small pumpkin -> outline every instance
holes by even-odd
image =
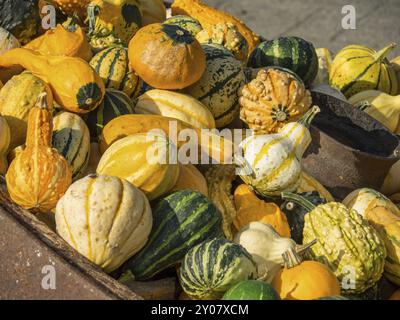
[[[64,109],[76,113],[87,113],[96,108],[103,98],[105,92],[105,88],[101,79],[98,75],[90,66],[87,62],[79,58],[74,57],[42,55],[32,50],[24,48],[11,49],[0,57],[0,67],[10,68],[16,65],[25,68],[44,81],[49,84],[54,96],[55,101]]]
[[[6,175],[6,181],[8,190],[13,201],[25,209],[35,209],[42,212],[49,211],[54,208],[71,183],[72,177],[72,172],[66,160],[60,155],[56,149],[52,148],[52,132],[53,128],[51,112],[46,101],[47,97],[47,93],[41,93],[36,104],[29,112],[26,147],[11,163]]]
[[[85,34],[82,28],[75,23],[77,22],[72,19],[65,26],[58,24],[56,28],[50,29],[44,34],[28,43],[25,48],[33,50],[45,55],[68,56],[81,58],[86,61],[90,61],[92,54],[90,46]]]
[[[197,40],[186,30],[176,25],[168,24],[151,24],[139,30],[129,43],[129,60],[132,67],[141,78],[152,87],[159,89],[182,89],[198,81],[201,77],[205,69],[205,55],[203,50]]]
[[[240,118],[257,134],[276,133],[286,124],[290,122],[297,121],[310,107],[312,102],[310,93],[305,87],[303,82],[296,76],[287,70],[274,67],[272,68],[262,69],[257,73],[257,77],[240,90]]]
[[[334,273],[325,265],[319,262],[313,261],[303,261],[293,248],[284,253],[284,258],[285,267],[278,272],[272,282],[272,286],[278,293],[281,299],[290,300],[311,300],[329,296],[336,296],[341,294],[341,290],[339,282]]]
[[[7,154],[8,151],[11,138],[11,134],[10,129],[6,120],[4,117],[0,116],[0,175],[4,175],[6,172],[8,167]]]
[[[393,67],[386,58],[387,54],[397,45],[391,44],[377,52],[365,46],[355,45],[351,45],[344,48],[336,55],[332,63],[329,77],[330,85],[338,89],[348,98],[360,92],[368,90],[378,90],[391,95],[397,95],[399,86],[397,76]]]
[[[20,47],[20,44],[18,40],[8,31],[3,28],[0,27],[0,55],[14,48],[16,48]]]
[[[143,247],[146,243],[152,227],[152,214],[149,202],[142,192],[127,181],[116,177],[89,175],[71,185],[57,204],[55,217],[56,221],[57,233],[78,252],[100,267],[106,272],[110,272],[116,269]]]
[[[188,164],[182,165],[184,164],[179,164],[179,174],[177,182],[171,190],[171,192],[188,189],[202,193],[204,196],[208,197],[208,189],[207,182],[205,178],[202,174],[194,165]]]
[[[286,216],[274,202],[266,202],[258,198],[252,189],[247,184],[242,184],[237,187],[234,193],[234,201],[236,209],[236,216],[233,220],[233,224],[236,230],[240,230],[250,223],[256,221],[271,225],[279,235],[289,238],[291,237],[290,228]]]

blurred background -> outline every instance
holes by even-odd
[[[284,35],[289,36],[299,36],[313,43],[317,47],[324,47],[336,52],[348,44],[362,44],[378,50],[392,42],[396,42],[399,46],[387,57],[392,58],[400,54],[400,0],[204,0],[209,4],[228,12],[240,18],[251,28],[266,39],[270,39]],[[343,18],[342,7],[349,4],[354,6],[356,10],[356,30],[344,30],[341,23]]]

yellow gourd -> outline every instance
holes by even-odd
[[[400,192],[400,161],[397,161],[391,168],[384,181],[382,186],[380,190],[384,195],[390,196]]]
[[[154,23],[161,23],[165,21],[166,17],[166,8],[162,0],[138,0],[139,4],[142,9],[142,25],[145,26]]]
[[[301,179],[299,188],[297,189],[297,193],[299,193],[310,192],[315,191],[319,193],[321,197],[325,198],[328,202],[335,201],[333,197],[327,189],[314,178],[303,170],[301,174]]]
[[[10,129],[5,118],[0,116],[0,175],[4,175],[6,172],[8,167],[7,154],[10,142]]]
[[[399,94],[400,96],[400,56],[397,57],[391,61],[391,64],[395,71],[396,72],[399,85],[398,95]]]
[[[253,191],[248,185],[242,184],[235,189],[234,196],[234,201],[236,208],[236,216],[233,220],[233,224],[237,231],[251,222],[257,221],[266,223],[271,225],[281,236],[290,238],[290,228],[286,216],[275,203],[268,203],[258,198]]]
[[[182,165],[184,164],[179,164],[179,175],[178,179],[176,183],[170,192],[172,193],[176,191],[188,189],[194,190],[199,192],[208,197],[208,189],[207,182],[205,178],[202,174],[194,165],[188,164]]]

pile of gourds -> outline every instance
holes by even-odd
[[[394,133],[399,133],[400,109],[400,58],[389,62],[385,57],[394,45],[377,52],[366,47],[353,45],[342,49],[333,60],[328,49],[315,49],[311,43],[296,37],[282,37],[264,42],[241,21],[198,0],[174,0],[170,18],[161,0],[41,0],[36,12],[28,5],[24,14],[13,16],[12,26],[2,22],[0,32],[0,173],[4,176],[11,200],[34,214],[53,211],[57,233],[78,252],[123,283],[148,280],[164,271],[176,274],[183,289],[181,299],[250,299],[263,300],[296,299],[300,300],[366,298],[371,290],[378,290],[383,277],[400,287],[400,210],[384,193],[398,201],[400,164],[394,166],[380,192],[366,188],[354,191],[341,204],[317,181],[302,169],[301,160],[311,141],[309,126],[321,110],[312,103],[311,91],[316,90],[349,101],[374,117]],[[178,136],[190,129],[199,135],[202,129],[250,127],[253,133],[241,142],[233,164],[223,163],[229,141],[210,132],[211,144],[191,144],[192,150],[203,153],[220,163],[198,166],[188,163],[162,162],[175,150],[181,151],[185,146],[168,135],[171,121],[175,123]],[[45,4],[56,6],[59,23],[55,29],[42,30],[38,27],[21,30],[37,18]],[[18,1],[12,0],[7,8],[11,10]]]

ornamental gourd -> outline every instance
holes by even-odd
[[[103,81],[106,88],[122,91],[132,98],[136,98],[139,94],[141,90],[141,86],[143,85],[142,81],[134,71],[130,69],[128,58],[128,51],[126,48],[117,46],[111,46],[99,52],[91,59],[90,64],[93,69],[97,72]]]
[[[400,184],[398,183],[400,178],[400,160],[399,160],[390,168],[389,172],[386,177],[380,190],[380,192],[388,196],[392,196],[397,194],[400,193]]]
[[[50,29],[44,34],[28,43],[25,48],[33,50],[45,55],[66,56],[82,58],[84,60],[88,62],[93,57],[89,43],[83,30],[72,17],[64,26],[59,24],[56,28]]]
[[[130,42],[128,51],[130,64],[133,69],[146,83],[155,88],[160,89],[182,89],[198,81],[202,75],[205,69],[205,55],[203,50],[197,40],[186,30],[176,25],[168,24],[152,24],[140,29]]]
[[[332,62],[332,54],[328,49],[324,48],[319,48],[315,50],[318,58],[318,72],[316,77],[313,82],[313,86],[324,84],[329,84],[329,74]]]
[[[258,198],[252,189],[247,184],[241,184],[236,189],[234,193],[234,202],[236,209],[236,215],[233,220],[233,224],[236,230],[240,230],[250,223],[256,221],[271,225],[280,236],[289,238],[291,234],[288,221],[285,215],[275,203],[271,202],[266,202]]]
[[[172,15],[187,15],[198,20],[206,31],[211,31],[216,24],[221,23],[232,23],[238,30],[243,36],[246,40],[248,44],[249,52],[252,52],[255,47],[259,44],[260,40],[258,35],[257,35],[241,21],[235,17],[228,14],[227,13],[211,7],[207,5],[200,0],[175,0],[172,5]]]
[[[385,245],[379,235],[369,223],[358,212],[353,209],[349,209],[341,203],[333,202],[316,206],[306,199],[298,195],[283,192],[282,197],[303,206],[309,211],[305,216],[305,221],[303,233],[303,241],[306,243],[318,238],[318,242],[309,250],[310,257],[314,260],[326,264],[335,274],[341,282],[348,274],[349,267],[353,268],[354,280],[354,286],[341,288],[348,294],[361,293],[373,286],[381,277],[383,272],[386,255]],[[352,242],[347,240],[352,238]]]
[[[71,15],[77,14],[82,21],[84,21],[87,15],[87,6],[89,5],[90,1],[91,0],[50,0],[51,4],[56,6],[59,10],[68,16],[73,16]]]
[[[89,130],[82,118],[75,114],[67,112],[62,112],[53,117],[53,134],[52,141],[53,147],[57,149],[60,154],[66,159],[72,171],[72,178],[74,181],[82,177],[85,171],[89,161],[90,151],[90,137]]]
[[[114,44],[118,44],[126,46],[142,25],[142,14],[140,5],[138,0],[92,0],[87,7],[88,23],[88,34],[90,39],[90,43],[94,50],[98,51],[108,47]]]
[[[310,92],[306,90],[303,82],[296,76],[292,73],[286,70],[273,67],[275,68],[262,69],[257,73],[257,77],[240,90],[240,117],[256,134],[277,133],[286,123],[298,120],[310,107],[312,102]]]
[[[291,70],[301,78],[307,86],[311,85],[315,78],[318,72],[318,59],[316,51],[312,43],[298,37],[280,37],[280,38],[264,42],[258,45],[252,52],[247,65],[252,68],[261,68],[273,66],[281,67]]]
[[[152,227],[152,214],[149,202],[142,192],[127,181],[116,177],[100,175],[89,175],[71,185],[57,204],[55,217],[58,234],[78,252],[100,267],[106,272],[110,272],[116,269],[137,252],[146,244]]]
[[[139,97],[138,97],[135,109],[135,113],[140,114],[154,114],[178,119],[196,128],[212,129],[215,128],[215,121],[212,114],[206,106],[191,96],[171,91],[154,89],[149,91]]]
[[[398,93],[396,94],[400,95],[400,55],[392,60],[391,61],[391,65],[394,69],[397,76],[398,82]]]
[[[387,54],[395,47],[395,44],[391,44],[378,52],[365,46],[353,45],[343,48],[335,57],[332,63],[329,78],[331,86],[338,89],[348,98],[360,92],[368,90],[378,90],[391,95],[397,95],[399,86],[398,81],[395,71],[386,58]]]
[[[233,286],[223,295],[222,300],[281,300],[278,294],[275,290],[271,285],[263,281],[259,280],[245,280]]]
[[[0,175],[5,175],[6,172],[8,167],[7,155],[11,138],[10,139],[11,134],[10,129],[6,120],[4,117],[0,116]]]
[[[144,26],[155,23],[161,23],[165,21],[167,13],[166,8],[162,0],[138,0],[142,13],[142,25]]]
[[[172,192],[188,189],[199,192],[208,198],[208,189],[207,182],[205,178],[202,174],[194,165],[190,164],[179,164],[179,176],[177,181],[171,191]]]
[[[26,209],[34,209],[43,212],[47,212],[54,208],[71,183],[72,177],[72,173],[67,161],[60,155],[56,149],[52,148],[52,132],[53,128],[51,112],[46,101],[46,92],[39,95],[37,103],[29,112],[26,147],[11,163],[6,175],[6,180],[7,186],[11,199],[20,206]]]
[[[301,179],[299,187],[297,190],[297,193],[314,192],[314,191],[318,192],[321,197],[326,199],[328,203],[329,202],[334,201],[333,197],[330,193],[323,185],[310,175],[303,170],[301,175]]]
[[[11,150],[25,143],[26,137],[27,126],[29,111],[35,106],[38,97],[40,93],[45,92],[47,93],[47,104],[50,110],[53,108],[53,97],[50,87],[42,80],[29,72],[24,72],[11,78],[0,91],[0,114],[6,119],[12,133],[9,148]]]
[[[170,162],[170,146],[171,142],[163,136],[150,133],[139,133],[137,134],[128,136],[114,143],[102,156],[97,169],[98,174],[110,175],[126,179],[145,193],[149,200],[153,200],[166,193],[171,190],[176,183],[179,175],[179,166]]]
[[[281,237],[271,225],[260,222],[252,222],[241,229],[235,236],[234,241],[244,247],[252,256],[257,265],[258,276],[268,282],[272,281],[276,274],[284,265],[284,261],[283,256],[286,251],[293,249],[299,254],[303,254],[316,242],[314,241],[306,245],[297,245],[292,239]]]
[[[183,259],[179,274],[180,283],[184,291],[192,298],[202,300],[207,300],[220,299],[229,288],[244,280],[251,280],[257,278],[257,266],[250,254],[240,245],[222,238],[216,238],[202,243],[189,250]]]
[[[171,24],[176,25],[186,30],[194,37],[201,31],[203,30],[202,26],[198,20],[188,16],[184,15],[176,15],[167,19],[164,23],[167,24]]]
[[[311,141],[311,135],[308,129],[312,120],[320,110],[318,107],[314,106],[297,122],[292,122],[287,124],[281,129],[279,133],[267,135],[257,135],[251,136],[244,140],[240,145],[243,151],[243,156],[238,154],[236,159],[242,169],[240,175],[244,182],[251,186],[260,194],[264,196],[279,196],[282,191],[293,191],[297,189],[300,183],[301,177],[301,160],[303,155]]]
[[[79,58],[72,57],[43,55],[26,48],[18,48],[9,51],[0,57],[0,67],[9,68],[16,65],[19,65],[28,70],[33,74],[49,84],[53,93],[55,101],[64,109],[76,113],[87,113],[96,108],[103,98],[105,90],[102,80],[86,61]]]
[[[324,264],[316,261],[304,261],[294,249],[289,249],[283,256],[285,267],[277,273],[272,282],[272,286],[278,293],[283,300],[311,300],[329,296],[335,296],[340,295],[341,291],[340,284],[334,273]]]

